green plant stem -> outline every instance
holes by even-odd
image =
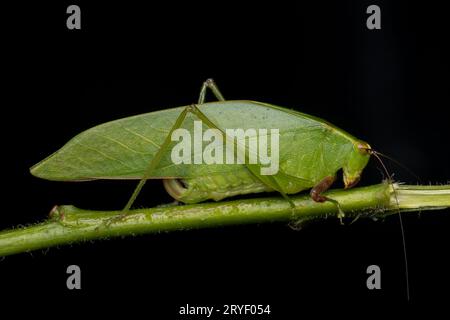
[[[163,206],[154,208],[130,210],[128,215],[123,219],[107,223],[121,211],[96,211],[79,209],[73,206],[58,206],[52,210],[48,219],[39,224],[0,232],[0,256],[9,255],[76,242],[104,238],[168,231],[242,224],[281,221],[299,223],[309,220],[325,218],[338,215],[336,205],[331,202],[319,203],[312,201],[308,195],[292,196],[297,208],[293,210],[287,201],[281,198],[262,198],[190,205]],[[327,196],[338,201],[347,218],[364,217],[381,217],[401,211],[406,212],[442,209],[450,207],[450,185],[438,186],[419,186],[382,183],[375,185],[345,190],[333,190],[328,192]]]

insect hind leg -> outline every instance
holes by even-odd
[[[296,207],[295,204],[282,187],[278,182],[274,176],[266,175],[261,175],[258,171],[260,166],[258,165],[250,165],[248,158],[248,149],[245,153],[245,159],[244,163],[248,170],[260,181],[265,185],[270,187],[280,193],[286,201],[290,204],[293,215],[295,212]],[[228,141],[230,138],[226,134],[226,132],[215,124],[204,114],[200,110],[197,105],[190,105],[188,110],[197,116],[201,120],[211,128],[215,128],[221,132],[223,136],[225,141]],[[258,170],[255,170],[255,166],[258,168]],[[239,144],[237,147],[241,147]]]
[[[118,222],[123,220],[127,217],[134,202],[147,181],[151,176],[152,172],[156,169],[162,158],[165,153],[168,152],[172,134],[176,129],[180,128],[184,121],[188,112],[189,112],[191,107],[187,106],[182,111],[178,116],[175,121],[169,132],[165,138],[164,141],[155,155],[150,162],[143,174],[139,182],[135,188],[132,194],[127,203],[120,213],[116,216],[108,219],[105,221],[105,225],[108,226],[114,222]]]

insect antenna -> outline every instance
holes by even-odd
[[[407,300],[410,300],[409,277],[409,272],[407,255],[406,244],[405,234],[402,216],[401,212],[399,208],[399,203],[396,190],[393,184],[393,181],[390,174],[380,156],[382,156],[394,161],[396,163],[400,164],[395,160],[391,159],[372,149],[367,149],[369,153],[373,155],[380,163],[385,173],[392,188],[396,202],[397,206],[397,211],[399,219],[401,231],[402,240],[404,257],[405,271],[406,284],[406,288]]]
[[[363,149],[370,153],[372,155],[378,155],[377,159],[383,164],[380,158],[378,157],[382,157],[387,159],[391,161],[403,169],[416,179],[417,179],[419,184],[422,184],[421,179],[418,175],[405,165],[399,161],[392,157],[375,150],[371,148],[361,148]],[[383,171],[384,172],[386,172],[385,167]]]
[[[420,184],[421,184],[421,180],[420,177],[405,165],[403,164],[399,161],[395,159],[380,152],[370,149],[372,154],[375,154],[379,156],[387,159],[391,161],[403,169],[407,172],[412,176],[417,179]]]

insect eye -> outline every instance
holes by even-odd
[[[360,141],[358,142],[357,143],[357,147],[361,154],[369,154],[371,153],[371,149],[370,145],[364,142]]]

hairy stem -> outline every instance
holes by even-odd
[[[130,210],[126,218],[107,223],[114,217],[121,211],[96,211],[79,209],[73,206],[57,206],[52,210],[48,219],[42,223],[22,228],[0,231],[0,256],[9,255],[76,242],[102,238],[168,231],[242,224],[281,221],[299,223],[309,220],[326,218],[337,215],[338,211],[335,204],[331,202],[319,203],[313,202],[307,194],[291,197],[296,206],[295,211],[284,198],[261,198],[212,203],[204,203],[192,205],[164,206],[146,209]],[[333,190],[328,192],[327,196],[338,201],[347,218],[364,217],[381,217],[401,211],[408,212],[442,209],[450,207],[450,185],[436,186],[419,186],[382,183],[375,185],[345,190]]]

